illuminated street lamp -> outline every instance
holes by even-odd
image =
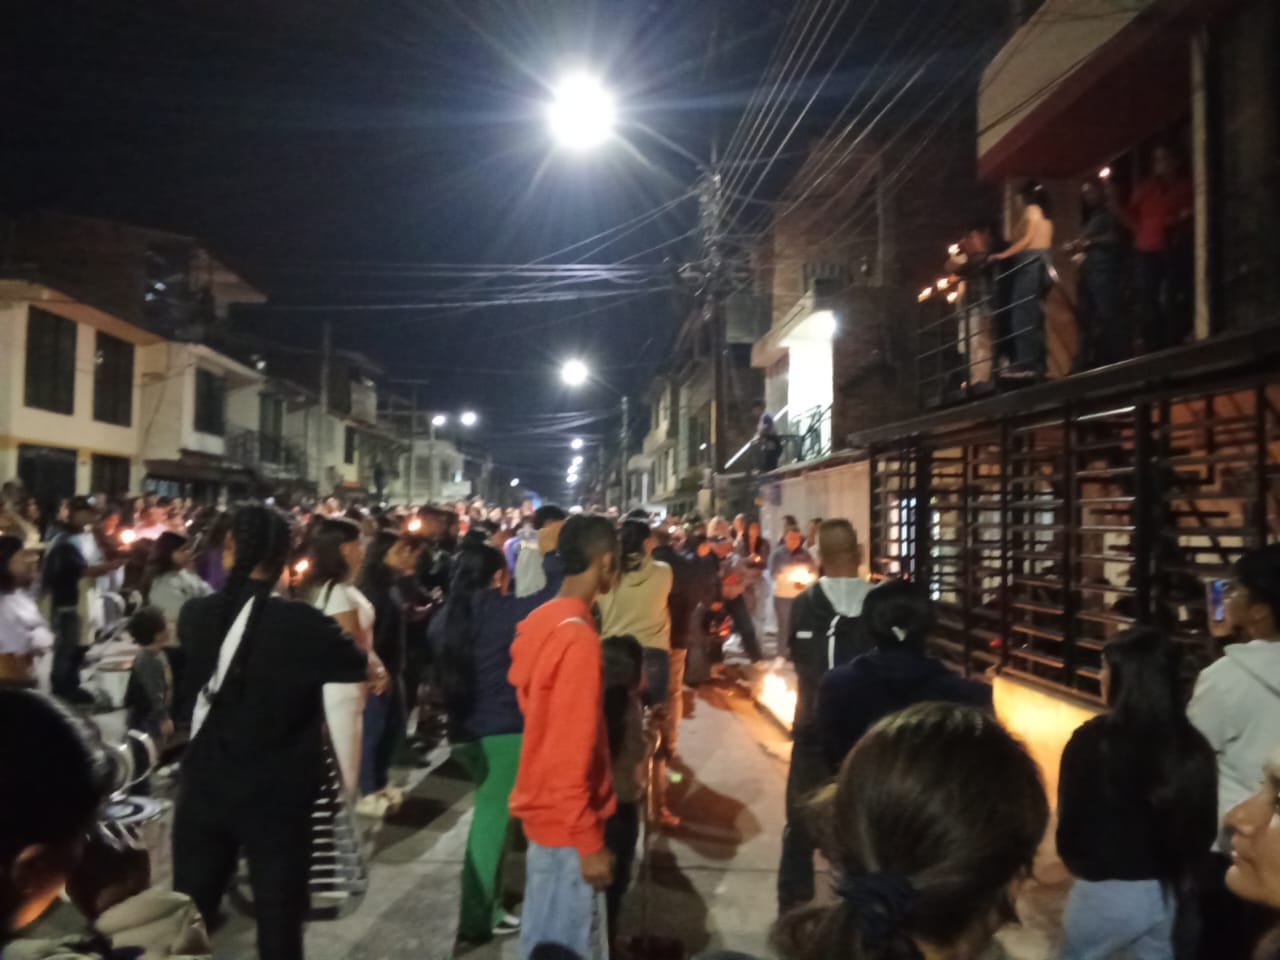
[[[519,478],[518,477],[512,478],[510,482],[510,486],[514,488],[519,486],[520,482]]]
[[[431,425],[434,427],[442,427],[446,425],[448,421],[447,415],[442,414],[435,414],[431,419]]]
[[[473,411],[464,411],[460,416],[460,421],[463,426],[468,427],[474,426],[478,421],[478,415]]]
[[[584,385],[590,377],[589,369],[582,360],[574,358],[566,361],[561,367],[561,379],[568,386],[576,387]]]
[[[552,136],[557,143],[570,150],[583,151],[596,147],[612,136],[616,119],[616,109],[614,97],[598,78],[585,73],[575,73],[564,78],[553,91],[553,97],[547,108],[547,118]]]
[[[572,358],[564,362],[561,368],[561,379],[567,386],[576,387],[584,385],[589,380],[594,379],[596,383],[605,386],[617,393],[621,399],[621,430],[620,435],[621,467],[620,471],[622,502],[624,508],[629,500],[627,460],[629,443],[629,398],[625,393],[606,381],[593,377],[585,362],[578,358]],[[580,438],[574,438],[573,449],[580,449]]]
[[[570,445],[573,450],[577,451],[582,449],[584,445],[584,440],[580,437],[574,437]]]

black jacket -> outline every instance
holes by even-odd
[[[834,669],[823,679],[819,693],[818,722],[824,753],[836,767],[868,729],[885,716],[920,702],[943,701],[970,705],[992,711],[992,689],[985,682],[959,677],[942,663],[921,653],[904,648],[896,650],[878,649]]]
[[[652,559],[669,564],[672,570],[672,588],[668,598],[668,603],[671,625],[671,648],[679,650],[686,649],[699,635],[694,616],[705,586],[693,559],[676,551],[673,547],[667,545],[655,548]]]
[[[271,596],[269,583],[254,583],[251,588],[262,604],[254,630],[245,637],[236,655],[238,662],[225,681],[203,727],[189,746],[183,765],[183,793],[201,794],[208,803],[284,807],[308,806],[315,798],[323,773],[323,684],[362,682],[367,674],[367,657],[333,620],[307,604]],[[222,593],[190,600],[183,606],[178,623],[178,635],[187,659],[184,682],[190,704],[214,674],[224,634],[242,598]]]
[[[793,731],[795,742],[815,745],[820,741],[817,720],[818,689],[823,676],[833,668],[871,649],[871,641],[862,625],[860,599],[850,616],[842,616],[837,611],[820,580],[795,597],[791,611],[789,649],[797,674],[797,700]],[[872,585],[849,578],[869,591]]]

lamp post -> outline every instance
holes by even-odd
[[[711,334],[713,415],[712,420],[712,475],[724,467],[725,456],[727,399],[725,362],[727,351],[724,309],[726,262],[723,248],[725,207],[723,183],[716,148],[713,143],[709,164],[651,128],[633,121],[629,123],[683,158],[692,161],[699,173],[699,215],[703,253],[701,259],[706,262],[702,317]],[[596,147],[613,137],[617,118],[614,98],[599,79],[578,72],[569,76],[553,90],[553,97],[547,108],[548,125],[555,141],[566,150],[580,152]],[[624,510],[629,498],[629,479],[626,462],[628,415],[628,400],[622,393],[622,489]],[[570,382],[568,364],[564,372],[566,383],[579,386],[590,374],[579,360],[572,373],[579,378],[577,383]],[[713,478],[712,495],[714,503],[715,487]]]
[[[427,503],[435,503],[438,499],[437,481],[439,473],[436,462],[436,451],[437,429],[446,426],[449,420],[447,414],[437,412],[432,415],[429,422],[428,476],[427,493]],[[473,411],[468,410],[462,412],[458,418],[460,424],[464,427],[474,427],[478,421],[478,415]],[[411,465],[416,456],[411,457]]]
[[[629,396],[609,382],[597,377],[593,377],[587,364],[579,358],[572,358],[565,361],[561,369],[561,379],[567,385],[573,387],[583,386],[590,380],[611,390],[620,397],[621,405],[620,452],[620,479],[621,499],[620,510],[626,511],[629,500],[629,476],[627,466],[629,442]],[[579,438],[575,438],[573,449],[580,449]],[[608,497],[606,480],[604,493],[606,504]]]

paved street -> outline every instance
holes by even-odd
[[[682,825],[655,841],[649,911],[653,932],[682,939],[691,955],[708,949],[727,948],[769,957],[768,932],[774,917],[774,891],[789,741],[777,726],[763,716],[739,686],[720,684],[704,686],[690,701],[694,713],[682,724],[681,754],[686,766],[671,791],[672,805],[684,816]],[[306,941],[310,960],[432,960],[453,956],[460,872],[470,816],[470,786],[441,749],[431,770],[414,774],[411,795],[402,812],[375,828],[369,839],[373,855],[370,890],[360,909],[345,919],[311,924]],[[1001,935],[1008,956],[1024,960],[1042,960],[1049,955],[1067,880],[1060,863],[1048,851],[1019,907],[1025,924]],[[215,939],[216,960],[249,960],[254,957],[252,923],[235,912]],[[515,960],[519,953],[513,937],[465,952],[469,960]],[[642,920],[642,887],[636,882],[624,910],[624,934],[639,932]],[[523,863],[517,855],[509,865],[507,884],[511,903],[518,902]],[[162,852],[157,858],[157,881],[167,880],[168,865]],[[150,831],[153,844],[165,843],[163,827]]]
[[[736,687],[706,687],[696,697],[693,716],[683,724],[681,751],[688,769],[671,793],[673,804],[685,818],[681,827],[655,844],[651,912],[655,932],[682,937],[691,952],[725,946],[758,954],[766,952],[767,932],[774,915],[774,873],[781,827],[787,740]],[[349,918],[311,925],[306,943],[310,960],[384,960],[444,958],[453,954],[460,871],[470,815],[470,787],[451,763],[445,762],[417,781],[406,807],[377,831],[370,890],[361,908]],[[216,937],[217,960],[238,960],[254,956],[252,925],[238,915]],[[517,941],[510,939],[469,951],[474,960],[517,957]],[[633,887],[623,920],[627,930],[638,930],[641,910],[638,887]],[[523,863],[517,856],[508,870],[508,886],[519,888]]]

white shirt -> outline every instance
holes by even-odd
[[[137,539],[156,540],[164,533],[171,532],[171,527],[164,523],[157,523],[146,526],[137,527],[133,530]]]
[[[102,564],[106,562],[106,557],[101,550],[96,536],[90,531],[76,535],[77,544],[88,565],[93,566]],[[104,594],[118,591],[123,584],[124,570],[119,568],[95,579],[95,586],[100,594]]]
[[[355,611],[361,636],[355,637],[358,645],[365,649],[371,648],[372,643],[375,612],[373,605],[357,587],[347,583],[332,583],[322,586],[316,598],[315,607],[328,616],[335,617],[340,614]]]
[[[12,593],[0,594],[0,654],[9,654],[22,656],[42,654],[52,649],[54,638],[32,595],[26,590],[16,590]]]

